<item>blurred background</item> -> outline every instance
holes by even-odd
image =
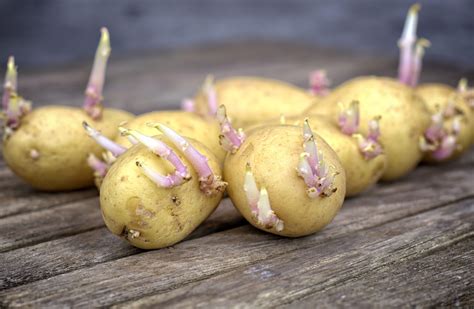
[[[113,55],[126,55],[144,51],[163,50],[215,43],[252,40],[281,41],[290,41],[363,53],[379,54],[396,57],[398,53],[396,42],[400,35],[407,10],[414,1],[402,0],[385,1],[375,0],[343,0],[329,1],[307,0],[213,0],[188,1],[170,0],[150,1],[96,0],[70,1],[50,0],[36,1],[0,0],[0,57],[3,63],[8,55],[15,54],[18,64],[25,68],[39,68],[86,60],[88,62],[96,47],[100,26],[107,26],[111,33]],[[433,43],[426,55],[427,60],[447,63],[466,69],[473,69],[474,35],[474,0],[433,0],[420,2],[422,7],[418,34]]]

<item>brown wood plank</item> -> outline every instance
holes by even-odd
[[[339,244],[338,238],[349,237],[351,242],[364,241],[367,235],[372,234],[367,240],[386,241],[380,238],[380,233],[372,233],[370,228],[396,221],[389,227],[398,226],[399,232],[407,230],[399,227],[405,223],[397,220],[431,209],[442,207],[437,218],[442,215],[451,224],[444,227],[451,229],[454,223],[459,224],[459,219],[467,216],[465,207],[458,204],[451,205],[454,191],[473,196],[473,188],[462,179],[467,174],[459,171],[445,172],[445,176],[424,188],[419,178],[410,185],[415,191],[409,193],[410,198],[403,202],[389,195],[387,199],[379,197],[372,198],[369,193],[364,197],[349,200],[343,211],[328,228],[315,235],[299,239],[287,239],[259,232],[247,225],[179,244],[169,249],[150,251],[50,278],[10,289],[0,294],[4,305],[61,305],[70,304],[86,306],[108,305],[153,294],[162,293],[241,267],[280,256],[286,256],[294,251],[320,246],[323,253],[330,259],[330,252],[324,251],[328,242]],[[445,182],[458,181],[461,185],[440,193],[441,184]],[[416,217],[413,224],[431,231],[435,228]],[[450,200],[449,212],[445,210],[446,200]],[[420,183],[420,193],[415,183]],[[339,247],[332,252],[344,250]],[[452,211],[459,208],[461,213]],[[405,244],[412,242],[410,237]],[[420,177],[425,176],[422,169]]]
[[[135,248],[111,233],[104,227],[83,233],[50,241],[0,254],[0,265],[9,265],[0,269],[0,290],[8,288],[86,267],[142,252],[142,250]],[[224,199],[217,210],[184,241],[189,241],[209,234],[243,225],[245,221],[232,205],[229,199]]]
[[[201,84],[206,74],[213,73],[218,77],[237,75],[255,75],[282,79],[306,87],[308,71],[317,68],[326,68],[335,84],[358,75],[367,74],[375,74],[395,76],[397,66],[395,53],[392,59],[373,55],[348,53],[330,49],[323,49],[303,44],[279,42],[263,42],[259,41],[218,44],[179,50],[169,50],[140,55],[133,57],[112,57],[108,70],[105,97],[110,106],[124,108],[137,113],[165,108],[177,108],[182,98],[192,95]],[[38,105],[47,104],[57,104],[80,105],[90,69],[90,63],[83,63],[64,67],[60,67],[45,71],[20,71],[19,86],[23,94]],[[474,72],[454,70],[448,66],[426,63],[422,77],[424,80],[446,82],[454,85],[462,75],[474,79]]]
[[[313,245],[306,242],[297,248],[274,258],[267,258],[231,271],[198,281],[159,295],[155,295],[123,305],[123,307],[177,308],[198,307],[217,307],[226,306],[230,307],[271,308],[285,304],[294,306],[299,308],[297,300],[310,296],[312,300],[305,303],[310,307],[330,305],[336,297],[325,296],[327,292],[342,283],[363,278],[364,282],[368,275],[383,268],[395,269],[400,261],[415,259],[441,247],[445,247],[466,237],[473,236],[474,208],[474,198],[463,202],[447,206],[409,218],[366,230],[361,231]],[[397,306],[405,304],[402,299],[384,298],[386,305]],[[398,282],[402,287],[394,288],[398,296],[411,287]],[[360,306],[371,304],[378,306],[377,298],[364,302],[355,302]],[[443,288],[452,293],[459,285]],[[365,287],[357,282],[353,284],[361,290]],[[469,266],[464,264],[463,271],[469,270]],[[463,284],[465,293],[467,287]]]
[[[367,228],[366,216],[369,216],[375,220],[371,224],[379,224],[387,219],[398,218],[426,210],[436,206],[455,201],[474,194],[474,188],[469,185],[471,177],[468,173],[463,172],[467,166],[472,166],[473,163],[467,155],[465,162],[460,161],[440,168],[445,178],[437,178],[438,181],[425,182],[421,181],[439,169],[428,166],[418,169],[406,180],[387,185],[381,185],[360,197],[347,200],[345,205],[333,225],[350,225],[352,229]],[[50,241],[44,238],[36,241],[44,241],[37,245],[14,250],[3,254],[3,258],[9,267],[0,272],[0,277],[8,278],[0,287],[10,287],[49,277],[83,267],[90,266],[137,252],[123,247],[120,241],[111,235],[104,238],[105,228],[95,230],[81,234],[85,227],[76,227],[78,235],[72,236]],[[230,206],[229,200],[225,200],[215,213],[205,222],[203,227],[195,231],[192,236],[199,237],[217,231],[228,229],[242,224],[241,216]],[[63,212],[62,217],[74,218],[78,213],[67,214],[72,210],[59,207],[53,211]],[[97,213],[93,220],[99,220],[100,215],[98,208],[94,207],[85,211]],[[412,197],[410,201],[400,202],[400,194],[405,194]],[[54,239],[62,236],[62,229],[58,229],[56,234],[47,236]],[[462,184],[454,187],[442,187],[445,182]],[[70,243],[77,244],[79,253],[72,249]],[[100,245],[89,242],[95,238]],[[30,269],[34,272],[24,272],[23,269]],[[35,255],[29,255],[30,250],[34,251]],[[68,258],[60,259],[63,255]],[[14,244],[18,246],[26,244]]]

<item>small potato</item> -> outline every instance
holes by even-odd
[[[373,157],[365,157],[361,150],[358,139],[354,136],[347,135],[341,132],[337,125],[324,115],[310,115],[307,117],[300,116],[286,117],[284,119],[285,123],[291,125],[302,126],[305,119],[308,119],[312,129],[329,144],[336,153],[340,161],[344,168],[346,176],[346,196],[354,196],[359,194],[366,190],[378,181],[385,170],[386,164],[386,157],[384,153],[374,153]],[[267,123],[278,124],[281,120],[276,120]]]
[[[226,153],[220,145],[219,140],[220,129],[218,124],[215,120],[203,118],[193,113],[182,111],[159,111],[157,112],[152,112],[141,115],[130,121],[122,125],[125,128],[139,131],[144,134],[149,135],[155,135],[159,134],[157,129],[148,125],[150,123],[159,122],[164,124],[175,130],[180,134],[191,138],[197,140],[205,145],[212,151],[219,161],[223,163]],[[126,136],[118,136],[115,141],[122,146],[128,147],[132,145]]]
[[[86,162],[89,152],[99,156],[103,149],[87,136],[82,126],[83,121],[90,123],[110,139],[116,135],[117,129],[110,125],[103,126],[103,122],[93,120],[81,109],[63,106],[47,106],[35,109],[22,118],[20,128],[9,135],[3,142],[3,155],[7,164],[15,174],[37,189],[48,191],[72,190],[93,185],[93,173]]]
[[[283,114],[290,116],[299,114],[318,99],[314,96],[310,95],[307,91],[281,81],[263,78],[253,77],[233,77],[217,81],[214,85],[210,84],[197,94],[195,98],[195,104],[196,112],[203,115],[215,113],[210,111],[210,104],[217,109],[218,105],[226,105],[228,116],[232,121],[233,125],[238,128],[245,128],[253,124],[271,119]]]
[[[301,167],[302,154],[305,150],[304,146],[306,139],[311,140],[308,136],[303,137],[303,127],[284,125],[270,125],[257,128],[251,133],[236,152],[227,156],[224,167],[224,177],[228,184],[228,193],[233,203],[243,216],[255,227],[268,232],[289,237],[296,237],[308,235],[320,230],[330,223],[342,205],[346,191],[345,172],[336,154],[324,140],[318,136],[314,135],[317,149],[320,153],[318,167],[327,172],[327,178],[329,186],[325,186],[310,189],[297,170]],[[320,189],[324,191],[319,195],[315,192]],[[251,184],[253,178],[256,187]],[[258,197],[257,187],[261,191]]]
[[[383,146],[387,157],[387,167],[381,179],[388,181],[402,177],[414,169],[424,155],[419,145],[419,141],[430,124],[430,114],[425,105],[423,100],[416,95],[412,89],[390,78],[368,76],[353,79],[343,84],[310,108],[303,114],[322,114],[327,115],[336,122],[341,111],[339,103],[346,108],[353,100],[359,101],[360,111],[360,130],[365,136],[368,132],[368,124],[371,119],[380,116],[380,142]]]
[[[432,151],[426,153],[424,160],[428,162],[442,162],[454,159],[466,152],[470,147],[471,143],[474,138],[474,116],[470,109],[469,105],[457,91],[457,90],[447,85],[446,84],[422,84],[416,88],[416,94],[424,100],[431,114],[441,113],[442,117],[443,126],[442,130],[447,134],[451,134],[455,139],[455,145],[453,145],[453,151],[441,157],[436,156],[437,153]],[[459,123],[459,132],[456,134],[452,133],[455,120]]]
[[[103,181],[100,191],[100,202],[102,215],[106,225],[111,232],[124,238],[134,246],[145,249],[154,249],[170,246],[182,240],[194,230],[214,211],[222,197],[222,191],[211,195],[204,194],[200,189],[199,177],[189,161],[180,153],[180,149],[173,146],[169,146],[189,169],[191,180],[169,188],[159,186],[149,178],[136,163],[145,164],[150,168],[163,175],[171,173],[175,170],[172,165],[163,158],[156,155],[142,144],[137,144],[122,154],[112,166]],[[220,176],[221,172],[218,162],[210,150],[200,143],[194,140],[188,139],[198,151],[209,159],[208,163],[215,174]],[[166,137],[160,135],[155,138],[171,145]]]

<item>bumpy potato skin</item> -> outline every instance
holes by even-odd
[[[220,129],[219,125],[215,120],[209,119],[205,119],[193,113],[182,111],[160,111],[156,112],[152,112],[141,115],[123,125],[125,128],[137,130],[142,133],[148,135],[156,135],[160,133],[157,129],[146,125],[150,122],[160,122],[171,128],[182,135],[199,141],[208,147],[214,154],[221,163],[223,163],[225,158],[226,152],[220,145],[219,141]],[[131,144],[126,137],[118,136],[115,142],[127,147],[131,146]]]
[[[306,117],[300,116],[286,117],[286,124],[300,126],[302,126],[304,119],[308,118],[311,128],[316,133],[326,141],[336,153],[340,161],[344,168],[346,176],[346,196],[348,197],[357,195],[368,189],[379,180],[385,170],[386,164],[386,157],[383,153],[374,158],[369,160],[365,159],[358,147],[357,142],[353,137],[343,134],[339,129],[336,124],[324,115],[313,114]],[[272,123],[277,125],[280,120],[275,119]]]
[[[306,186],[302,178],[297,175],[296,169],[303,146],[302,128],[294,126],[277,126],[271,125],[258,128],[251,134],[236,153],[228,155],[224,166],[224,176],[228,184],[227,191],[233,203],[244,217],[255,227],[276,234],[291,237],[298,237],[308,235],[320,230],[330,223],[342,205],[345,194],[345,172],[335,153],[323,139],[315,135],[316,142],[319,148],[323,153],[326,161],[331,168],[339,173],[335,178],[335,186],[338,190],[329,197],[320,197],[312,199],[307,196]],[[284,228],[280,233],[274,229],[266,229],[257,224],[251,213],[243,187],[247,162],[250,165],[258,187],[263,187],[267,189],[272,209],[279,218],[284,221]]]
[[[459,95],[457,95],[456,89],[444,84],[430,83],[432,84],[422,84],[416,88],[416,94],[424,100],[430,113],[433,114],[446,107],[451,100],[453,100],[455,106],[458,111],[461,112],[461,130],[457,141],[460,148],[455,150],[452,156],[441,161],[443,162],[457,158],[467,151],[474,141],[474,116],[467,102]],[[426,153],[423,160],[432,163],[438,163],[440,161],[433,158],[430,153]],[[450,128],[452,125],[452,118],[444,121],[445,128]]]
[[[105,177],[100,190],[100,202],[102,215],[106,225],[111,232],[124,238],[134,246],[145,249],[154,249],[170,246],[182,240],[188,235],[214,211],[222,197],[221,193],[208,197],[199,190],[198,176],[187,160],[180,154],[176,148],[172,147],[188,167],[192,176],[191,180],[179,186],[171,188],[160,188],[146,176],[136,164],[137,159],[142,161],[159,172],[165,174],[173,171],[173,167],[168,162],[152,153],[152,152],[140,144],[132,147],[117,160]],[[190,140],[193,145],[206,156],[210,158],[209,164],[216,174],[221,175],[219,165],[210,150],[198,142]],[[162,135],[157,138],[167,141]]]
[[[93,173],[87,162],[88,153],[93,153],[99,157],[102,151],[101,147],[86,134],[82,126],[82,122],[86,121],[109,138],[113,138],[117,131],[110,126],[103,126],[101,121],[97,122],[92,119],[81,109],[63,106],[47,106],[34,109],[22,119],[20,128],[13,133],[8,139],[3,142],[3,153],[5,161],[15,174],[35,188],[46,191],[58,191],[78,189],[93,185]]]
[[[391,181],[402,177],[414,169],[424,156],[419,146],[419,139],[430,124],[430,114],[421,98],[415,95],[413,90],[393,79],[389,78],[370,76],[365,76],[348,81],[337,88],[317,104],[313,105],[306,113],[315,113],[327,115],[336,120],[340,111],[339,102],[348,107],[352,100],[358,100],[360,105],[360,130],[365,136],[368,131],[368,122],[375,117],[381,116],[380,125],[380,142],[384,148],[387,158],[387,167],[381,180]]]
[[[282,114],[290,116],[298,114],[307,108],[318,99],[308,93],[304,90],[287,83],[281,81],[254,77],[233,77],[227,79],[219,80],[215,83],[218,105],[222,104],[226,106],[228,116],[232,121],[234,127],[239,128],[246,128],[250,125],[277,117]],[[208,110],[207,97],[201,92],[195,96],[195,101],[197,112],[201,114],[206,114]]]

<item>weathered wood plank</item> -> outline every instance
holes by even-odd
[[[247,225],[242,227],[214,234],[188,242],[184,242],[168,249],[146,252],[114,261],[104,263],[10,289],[0,295],[4,300],[4,304],[57,305],[72,304],[86,306],[107,305],[169,290],[247,265],[282,255],[287,255],[293,251],[318,246],[325,248],[327,242],[346,236],[350,237],[358,231],[364,230],[358,234],[362,242],[366,233],[370,233],[371,228],[390,222],[453,202],[457,192],[462,194],[463,198],[474,195],[472,186],[465,183],[466,173],[455,171],[445,172],[443,179],[433,179],[434,185],[431,190],[418,179],[410,185],[415,191],[409,193],[410,198],[403,201],[390,195],[385,198],[379,196],[374,198],[368,194],[358,199],[351,199],[329,227],[316,235],[300,239],[287,239],[259,232]],[[444,182],[459,182],[459,187],[450,187],[442,193],[439,189]]]
[[[329,49],[322,49],[303,44],[266,42],[259,41],[219,44],[182,50],[170,50],[138,55],[134,58],[112,57],[108,70],[105,96],[110,106],[127,109],[139,113],[152,110],[178,107],[182,98],[192,95],[202,82],[206,74],[213,73],[218,77],[237,75],[256,75],[282,79],[306,87],[308,72],[314,68],[327,68],[335,84],[358,75],[367,74],[377,74],[395,76],[397,65],[396,60],[372,55],[353,54]],[[19,84],[23,94],[38,104],[57,104],[80,105],[90,69],[90,63],[83,63],[65,67],[61,67],[45,71],[33,71],[21,72]],[[446,66],[428,63],[424,65],[423,80],[446,82],[454,85],[462,75],[474,79],[474,72],[454,70]]]
[[[374,224],[379,224],[387,219],[398,218],[426,210],[441,204],[452,202],[470,195],[474,194],[474,189],[469,185],[470,175],[462,172],[468,165],[472,166],[472,160],[464,163],[460,162],[441,167],[445,178],[438,178],[438,182],[426,182],[420,181],[439,169],[427,166],[420,168],[404,181],[386,185],[381,185],[360,197],[347,200],[343,209],[336,219],[334,225],[351,225],[353,229],[367,228],[366,216],[374,217]],[[45,242],[32,247],[21,248],[2,255],[9,267],[4,269],[0,274],[7,279],[0,287],[10,287],[49,277],[83,267],[89,266],[108,261],[131,254],[128,250],[124,250],[119,241],[110,236],[104,238],[105,229],[98,229],[87,233]],[[229,200],[225,200],[215,213],[205,222],[203,227],[193,233],[193,237],[203,236],[212,232],[227,229],[242,224],[240,217],[230,205]],[[70,243],[77,244],[88,243],[95,238],[102,245],[79,245],[81,254],[77,254],[71,247]],[[400,202],[400,194],[405,194],[413,197],[410,201]],[[445,181],[451,183],[460,183],[460,186],[441,188]],[[68,263],[62,263],[57,259],[63,255],[67,256]],[[35,270],[26,276],[22,269],[30,269]],[[26,253],[33,249],[36,254],[32,255]],[[98,209],[94,209],[99,217]],[[63,211],[61,207],[56,211]],[[70,217],[76,216],[75,212]]]
[[[339,283],[310,295],[301,301],[297,301],[288,305],[288,307],[309,308],[314,308],[314,304],[321,306],[370,307],[375,305],[383,307],[468,307],[474,303],[474,292],[472,288],[472,265],[474,265],[474,239],[472,235],[466,239],[461,239],[458,243],[445,247],[436,246],[426,251],[417,252],[405,259],[384,266],[356,278]]]
[[[374,272],[379,272],[383,269],[396,270],[397,266],[407,260],[412,260],[425,255],[434,250],[451,245],[461,239],[474,236],[473,228],[474,216],[474,199],[470,199],[458,204],[454,204],[367,230],[363,230],[316,244],[302,239],[303,244],[281,255],[263,259],[249,265],[244,265],[234,270],[188,284],[160,295],[156,295],[122,305],[124,307],[175,308],[202,307],[231,307],[268,308],[288,304],[298,307],[296,300],[310,296],[313,300],[307,303],[309,307],[331,305],[337,298],[325,295],[340,284],[367,278]],[[405,304],[402,292],[410,288],[409,283],[415,284],[417,282],[396,282],[396,278],[391,277],[394,284],[402,284],[403,288],[392,286],[395,291],[391,295],[400,297],[395,299],[385,298],[383,304],[399,306]],[[378,305],[379,300],[372,298],[367,302],[354,300],[350,305]],[[468,291],[464,281],[460,284],[443,288],[450,294],[462,285],[464,293]],[[429,296],[418,295],[430,305]],[[469,264],[463,264],[463,272],[469,272]],[[357,284],[360,290],[365,286]],[[432,294],[436,291],[433,286]]]
[[[3,252],[48,240],[75,234],[102,227],[104,224],[100,214],[98,198],[94,197],[79,202],[75,202],[39,211],[7,217],[0,220],[0,252]]]
[[[119,239],[104,227],[87,232],[46,242],[0,254],[0,265],[9,265],[0,269],[0,290],[8,288],[86,267],[135,254],[143,251]],[[209,234],[243,225],[245,221],[232,205],[229,199],[224,199],[217,210],[184,241],[195,239]]]
[[[71,192],[53,193],[41,192],[36,190],[29,186],[17,177],[5,166],[0,166],[0,218],[23,213],[35,211],[48,208],[89,198],[98,195],[97,190],[94,188],[83,190],[79,190]]]

